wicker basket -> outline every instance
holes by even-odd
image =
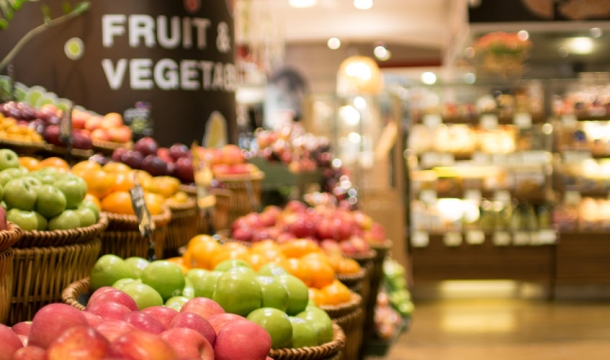
[[[335,322],[344,330],[346,341],[346,345],[343,351],[342,351],[344,359],[357,359],[360,352],[363,339],[363,325],[364,316],[362,306],[362,299],[358,294],[352,293],[352,297],[350,301],[344,304],[333,306],[320,306],[320,308],[326,311],[334,322]]]
[[[61,295],[64,288],[73,282],[89,275],[98,257],[101,246],[101,242],[98,238],[86,243],[57,247],[14,249],[12,293],[8,324],[12,325],[21,321],[31,320],[34,314],[46,304],[61,301]]]
[[[345,334],[340,326],[333,323],[333,339],[331,342],[318,346],[293,349],[289,348],[271,350],[269,356],[275,360],[314,360],[337,359],[337,356],[341,354],[342,349],[344,349],[346,342]]]
[[[136,256],[139,257],[148,258],[150,247],[149,239],[142,237],[140,232],[137,217],[134,215],[127,215],[107,213],[109,222],[107,230],[102,233],[102,247],[99,255],[112,254],[125,258]],[[155,256],[159,259],[163,258],[164,249],[164,245],[167,229],[167,225],[170,223],[172,214],[168,207],[163,207],[163,214],[152,216],[155,226],[152,236],[154,243]]]
[[[230,190],[214,188],[209,192],[216,197],[216,202],[211,220],[214,230],[221,230],[226,229],[230,226],[229,219],[229,211],[231,204],[231,199],[232,193]],[[200,212],[197,221],[197,234],[212,234],[208,224],[209,219],[206,218],[205,213]],[[197,198],[197,188],[193,185],[181,185],[180,190],[186,192],[190,197]]]
[[[27,142],[17,141],[5,139],[0,139],[0,148],[5,149],[9,149],[14,151],[20,155],[34,155],[38,153],[47,149],[46,144],[44,143]]]
[[[8,222],[8,228],[4,231],[0,231],[0,252],[5,250],[14,245],[22,238],[23,232],[18,226],[11,222]]]
[[[259,172],[254,174],[217,176],[216,179],[222,187],[231,191],[232,192],[228,218],[228,223],[230,224],[239,217],[258,210],[254,207],[261,204],[261,184],[265,173]],[[253,199],[250,198],[248,187],[251,185]]]
[[[352,274],[336,274],[337,279],[351,290],[356,293],[362,296],[363,286],[364,279],[367,278],[368,267],[361,267],[360,271],[356,273]]]
[[[5,324],[8,318],[10,308],[13,280],[13,272],[14,250],[10,248],[0,251],[0,323]]]
[[[198,234],[197,224],[199,211],[195,200],[189,199],[188,203],[176,205],[170,205],[169,208],[171,212],[171,220],[167,226],[164,248],[164,258],[177,256],[179,247],[186,245],[191,238]]]
[[[14,245],[15,248],[25,248],[57,246],[64,246],[82,243],[90,241],[95,238],[107,228],[108,224],[108,218],[101,212],[98,222],[95,224],[87,227],[65,230],[43,231],[24,231],[21,240]]]
[[[92,141],[93,151],[101,153],[105,155],[112,155],[115,150],[120,148],[129,149],[133,148],[133,142],[123,143],[119,143],[107,141],[94,140]]]

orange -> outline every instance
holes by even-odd
[[[312,285],[312,276],[313,276],[300,260],[295,258],[290,258],[285,261],[279,264],[282,266],[292,275],[300,279],[308,287]]]
[[[115,191],[128,191],[134,187],[133,175],[129,172],[116,172],[118,173],[114,173],[115,179],[114,185],[113,185],[112,189],[113,193]]]
[[[211,269],[215,268],[217,265],[226,260],[233,259],[238,259],[248,261],[249,254],[249,250],[240,250],[236,249],[232,250],[223,250],[219,253],[213,257],[210,265]]]
[[[248,251],[249,253],[249,248],[237,242],[228,242],[222,245],[224,251],[231,250]]]
[[[189,271],[189,267],[187,267],[187,265],[183,263],[183,258],[181,257],[172,257],[174,258],[163,259],[178,266],[181,270],[184,276]]]
[[[106,164],[105,164],[102,169],[107,172],[112,173],[117,173],[130,172],[132,169],[127,165],[123,163],[119,162],[110,162]]]
[[[256,253],[263,253],[268,249],[272,249],[279,250],[281,249],[279,244],[272,240],[265,240],[263,241],[254,243],[251,248],[251,252]]]
[[[281,245],[281,249],[286,256],[290,258],[300,258],[306,255],[311,253],[315,253],[320,251],[319,247],[314,241],[305,239],[299,239],[290,241]]]
[[[217,242],[214,238],[209,235],[201,234],[199,234],[190,239],[187,245],[187,249],[189,249],[195,245],[202,242],[208,242],[212,241],[213,242]]]
[[[159,194],[167,198],[170,197],[179,191],[180,183],[179,179],[168,176],[159,176],[152,179],[152,185],[155,190],[154,192]]]
[[[208,270],[212,270],[212,261],[216,255],[220,254],[222,250],[221,246],[216,242],[206,241],[208,242],[201,242],[196,244],[186,251],[189,255],[190,264],[187,264],[194,268],[199,268]]]
[[[250,252],[250,253],[247,260],[254,270],[258,272],[258,270],[268,262],[268,260],[264,258],[261,254],[255,253]]]
[[[19,157],[19,162],[20,166],[24,167],[30,171],[30,172],[38,170],[40,167],[40,163],[38,159],[31,157]]]
[[[321,252],[318,252],[314,253],[310,253],[302,257],[301,259],[305,261],[309,260],[313,260],[327,263],[327,264],[331,265],[331,263],[330,259],[325,253]]]
[[[99,199],[93,195],[89,193],[87,193],[85,197],[85,200],[88,200],[92,202],[93,202],[101,211],[102,207],[101,203]]]
[[[70,168],[67,162],[64,160],[58,157],[51,157],[41,161],[39,164],[39,168],[51,167],[55,168],[60,172],[69,172]]]
[[[98,170],[102,170],[102,166],[98,163],[93,161],[87,161],[89,160],[85,161],[82,161],[76,164],[72,167],[72,172],[76,175],[82,177],[83,174],[89,171]]]
[[[328,305],[336,305],[344,303],[349,302],[351,298],[351,294],[349,289],[343,284],[338,280],[335,279],[333,282],[321,289],[325,296],[326,301]]]
[[[341,259],[340,259],[338,266],[335,269],[338,273],[343,274],[354,274],[359,272],[361,268],[357,261],[353,259],[345,258]]]
[[[158,215],[162,213],[162,210],[165,200],[163,197],[157,194],[147,193],[145,193],[144,196],[145,202],[151,215]]]
[[[335,279],[335,271],[329,262],[321,261],[320,259],[312,258],[304,258],[300,260],[304,269],[307,273],[311,275],[311,286],[318,288],[322,288],[332,283]]]
[[[107,212],[121,214],[134,215],[135,213],[132,206],[132,203],[130,194],[126,192],[115,192],[106,196],[101,202],[102,210]]]
[[[269,248],[264,251],[259,251],[256,253],[261,255],[270,262],[276,262],[281,261],[287,258],[280,249]]]
[[[326,305],[327,302],[325,293],[318,289],[312,288],[308,289],[309,293],[309,297],[315,304],[319,306]]]
[[[83,170],[83,172],[77,175],[83,178],[87,184],[88,188],[88,192],[95,196],[99,199],[102,199],[106,196],[111,193],[115,181],[114,174],[107,173],[100,169],[97,170],[93,169]]]

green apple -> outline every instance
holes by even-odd
[[[251,312],[261,307],[262,301],[262,291],[260,286],[256,280],[256,276],[245,272],[238,271],[238,269],[232,269],[223,273],[218,279],[212,299],[218,303],[226,312],[237,314],[242,316],[246,316]]]
[[[38,219],[34,211],[28,211],[22,210],[15,208],[11,208],[13,209],[8,210],[6,216],[7,221],[11,221],[25,231],[38,230]]]
[[[37,225],[38,223],[37,229],[38,231],[42,231],[47,230],[48,226],[48,222],[46,218],[44,216],[37,212],[34,212],[36,216],[37,220]]]
[[[8,210],[8,207],[4,201],[2,201],[1,200],[0,205],[5,211]]]
[[[309,292],[307,287],[301,280],[294,276],[290,275],[282,275],[274,277],[277,281],[284,285],[288,293],[289,300],[288,301],[288,306],[286,311],[288,315],[295,315],[301,312],[306,309],[309,299]]]
[[[36,171],[29,174],[39,179],[42,183],[48,185],[52,185],[60,178],[62,174],[56,169],[51,167],[47,167]]]
[[[318,337],[317,332],[315,328],[312,323],[307,320],[301,318],[295,317],[289,317],[292,327],[292,339],[291,348],[297,348],[318,346]]]
[[[103,286],[111,286],[118,280],[126,278],[135,278],[133,272],[123,259],[115,255],[107,254],[99,258],[91,271],[90,278],[90,288],[92,292]]]
[[[222,262],[217,265],[214,269],[214,271],[220,271],[222,272],[227,271],[234,268],[242,267],[250,269],[252,269],[251,265],[247,262],[243,260],[237,259],[230,259]]]
[[[186,274],[185,276],[186,280],[190,281],[192,285],[196,279],[205,277],[208,272],[209,274],[209,271],[204,269],[190,269]]]
[[[212,299],[214,295],[218,281],[223,272],[215,271],[206,271],[205,273],[197,276],[192,275],[191,281],[194,289],[194,293],[195,297],[203,297],[207,298]]]
[[[24,181],[25,182],[31,186],[32,188],[36,189],[42,185],[42,182],[37,178],[33,176],[27,175],[21,177]]]
[[[177,311],[180,312],[181,309],[184,304],[190,300],[189,298],[182,296],[176,296],[169,299],[165,302],[165,306],[172,308]]]
[[[66,199],[63,193],[53,186],[44,184],[36,188],[37,199],[35,205],[35,210],[47,218],[52,218],[58,215],[64,211],[66,206]]]
[[[195,291],[192,283],[189,279],[185,277],[185,286],[182,291],[182,296],[189,298],[191,298],[195,297]]]
[[[3,186],[1,184],[0,186],[0,201],[2,201],[4,194]]]
[[[116,288],[116,289],[120,290],[125,286],[128,284],[136,282],[141,283],[141,282],[136,279],[130,278],[125,278],[117,280],[114,284],[113,282],[112,287]]]
[[[19,163],[19,158],[17,154],[13,151],[9,149],[1,149],[0,152],[0,171],[11,168],[19,168],[20,164]]]
[[[329,342],[333,340],[333,334],[332,321],[328,314],[323,310],[316,307],[311,307],[300,313],[296,317],[303,319],[309,322],[315,329],[317,333],[318,339],[318,346]]]
[[[155,289],[148,285],[141,283],[136,282],[132,282],[132,283],[125,285],[121,290],[132,297],[136,303],[140,311],[146,308],[156,306],[163,306],[163,300],[161,296]]]
[[[63,174],[53,185],[61,191],[65,195],[66,199],[66,209],[73,209],[77,208],[79,204],[83,201],[86,195],[87,191],[87,185],[85,181],[81,178],[71,174]]]
[[[266,276],[256,276],[256,279],[261,287],[262,293],[262,307],[276,308],[284,312],[287,310],[289,297],[285,286],[278,281],[272,277]]]
[[[76,212],[72,210],[65,210],[60,214],[50,220],[48,224],[48,230],[64,230],[75,229],[81,226],[80,219]]]
[[[76,214],[78,217],[80,221],[80,227],[86,227],[94,225],[96,222],[96,217],[93,211],[88,208],[84,207],[79,207],[75,210],[73,210]]]
[[[316,303],[310,298],[309,297],[308,303],[306,307],[306,308],[313,307],[318,307]]]
[[[7,184],[10,180],[19,178],[23,175],[20,169],[15,168],[12,168],[1,171],[0,172],[0,186],[3,186]]]
[[[100,210],[97,205],[93,202],[89,200],[85,199],[79,204],[78,209],[83,208],[87,208],[92,211],[95,217],[95,221],[96,223],[99,219],[100,215]]]
[[[247,319],[263,327],[269,334],[271,336],[273,349],[288,348],[291,346],[293,329],[290,321],[287,315],[283,311],[273,308],[261,308],[251,312],[247,317]]]
[[[136,278],[140,278],[142,272],[150,263],[149,261],[143,258],[139,257],[130,257],[124,260],[126,263],[131,269]]]
[[[259,275],[266,276],[272,276],[270,277],[289,274],[284,268],[274,263],[268,263],[260,268],[258,272]]]
[[[15,208],[23,210],[33,210],[36,200],[36,190],[31,185],[27,183],[21,178],[17,178],[9,181],[3,188],[4,191],[3,202],[4,200],[9,208]]]
[[[140,276],[142,283],[149,285],[157,291],[164,300],[180,295],[185,286],[185,279],[181,269],[177,265],[167,261],[159,260],[151,263],[143,270]]]

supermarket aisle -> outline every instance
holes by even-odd
[[[608,359],[610,352],[610,303],[578,303],[566,302],[548,303],[541,301],[504,300],[448,300],[444,301],[416,304],[415,322],[409,333],[403,335],[393,347],[385,360],[468,360],[491,359],[498,360],[511,359],[544,360],[585,359],[589,360]]]

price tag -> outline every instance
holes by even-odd
[[[479,204],[482,198],[482,194],[480,190],[476,189],[466,189],[464,192],[464,199],[473,201]]]
[[[488,130],[493,130],[498,128],[498,116],[494,114],[483,114],[480,118],[480,124],[481,128]]]
[[[532,122],[532,117],[530,113],[515,113],[513,120],[514,124],[519,128],[525,129],[530,128],[531,128]]]
[[[483,231],[479,230],[472,230],[466,232],[466,242],[471,245],[479,245],[484,243],[485,239],[485,235]]]
[[[425,189],[427,190],[424,190],[420,191],[420,200],[426,203],[435,203],[437,199],[437,192],[434,190]]]
[[[193,158],[193,168],[195,183],[197,191],[197,203],[200,210],[210,209],[215,205],[216,201],[215,196],[210,193],[210,189],[213,179],[213,174],[209,165],[209,159],[202,159],[199,155],[198,146],[196,141],[194,141],[191,147],[191,151]]]
[[[592,158],[592,156],[591,152],[587,151],[567,151],[563,153],[564,161],[567,163],[578,163]]]
[[[472,161],[478,164],[486,164],[490,163],[490,155],[485,153],[477,152],[475,152],[472,157]]]
[[[444,241],[445,246],[452,247],[460,246],[461,245],[463,240],[462,238],[462,234],[458,232],[449,232],[451,233],[446,233],[443,238],[443,243]]]
[[[551,160],[552,156],[548,152],[544,151],[525,151],[521,153],[521,159],[523,163],[530,164],[543,164],[547,163]]]
[[[442,159],[440,154],[438,153],[431,152],[427,152],[422,155],[421,162],[424,167],[429,167],[436,166],[440,164]]]
[[[411,239],[411,243],[413,247],[420,247],[418,248],[427,247],[429,244],[429,235],[427,232],[419,231],[415,231],[412,236]]]
[[[531,242],[531,236],[529,232],[521,231],[519,231],[514,233],[513,242],[514,245],[518,246],[522,246],[529,245]]]
[[[506,246],[510,245],[511,239],[511,235],[507,232],[502,231],[498,231],[493,234],[492,242],[493,240],[494,245],[499,246]]]
[[[129,191],[131,196],[132,204],[134,211],[138,219],[140,232],[141,232],[143,237],[147,236],[155,229],[155,225],[153,221],[145,201],[142,187],[140,185],[136,185]],[[136,176],[134,173],[134,177]]]
[[[62,143],[66,144],[69,149],[72,144],[73,134],[72,119],[72,115],[74,104],[70,104],[68,108],[63,114],[62,118],[60,122],[60,132],[59,136]]]
[[[439,114],[425,114],[423,118],[423,123],[426,127],[431,128],[435,128],[442,124],[442,116]]]
[[[577,119],[575,115],[573,114],[566,114],[561,116],[561,124],[567,127],[575,127],[577,123]]]
[[[547,244],[553,244],[555,243],[557,239],[557,235],[555,231],[551,229],[547,229],[543,230],[540,230],[537,237],[538,243],[542,245]]]
[[[509,191],[505,190],[499,190],[494,192],[494,196],[493,197],[495,201],[499,201],[505,203],[506,203],[510,202],[511,198],[511,195]]]

